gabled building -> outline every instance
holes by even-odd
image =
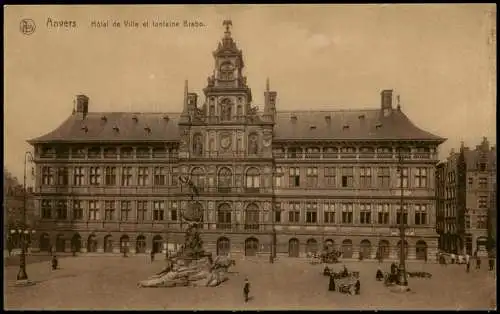
[[[472,150],[462,144],[458,152],[452,151],[446,161],[438,164],[437,185],[437,229],[440,236],[440,246],[443,251],[472,254],[477,251],[481,254],[486,255],[488,249],[493,247],[496,240],[496,146],[491,146],[485,137],[482,143]]]
[[[445,140],[419,128],[405,115],[399,103],[395,104],[392,90],[382,90],[380,103],[366,109],[319,111],[280,111],[277,94],[267,80],[263,110],[253,105],[251,90],[244,75],[243,53],[231,36],[231,21],[225,21],[226,30],[213,55],[216,66],[203,91],[203,100],[185,84],[184,103],[179,105],[180,113],[92,112],[89,97],[77,95],[75,111],[56,130],[29,142],[34,146],[38,174],[36,190],[40,226],[44,231],[39,241],[42,251],[56,243],[56,250],[70,250],[73,246],[84,252],[118,252],[126,245],[134,253],[159,252],[183,241],[185,227],[180,215],[200,215],[203,222],[203,237],[206,248],[217,254],[243,254],[250,256],[270,253],[274,244],[277,254],[295,257],[319,250],[326,244],[341,249],[345,258],[374,258],[377,251],[387,258],[396,258],[399,253],[399,224],[402,218],[407,225],[407,254],[411,258],[427,258],[438,248],[438,236],[435,230],[435,166],[438,160],[437,147]],[[404,157],[402,179],[397,171],[399,153]],[[185,181],[190,178],[199,194],[193,196]],[[400,208],[401,184],[404,190],[404,207]]]

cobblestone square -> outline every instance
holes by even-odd
[[[209,309],[482,309],[494,309],[496,302],[496,274],[487,270],[484,264],[481,270],[472,269],[468,275],[463,265],[443,265],[412,262],[408,264],[409,271],[428,271],[434,275],[431,279],[409,279],[412,292],[403,294],[392,292],[374,279],[378,263],[370,261],[344,263],[351,271],[360,271],[361,281],[361,296],[352,296],[328,291],[328,278],[322,275],[323,265],[312,265],[305,259],[283,258],[270,265],[266,259],[238,260],[236,266],[230,269],[229,280],[218,287],[138,288],[136,282],[146,279],[163,268],[164,262],[159,256],[152,264],[147,256],[136,256],[125,258],[116,256],[102,257],[80,256],[60,259],[61,270],[50,271],[50,262],[46,261],[28,265],[27,269],[30,279],[38,282],[35,286],[19,288],[14,286],[18,266],[6,266],[4,278],[5,304],[7,309]],[[251,301],[245,305],[242,292],[245,275],[251,281]],[[389,270],[389,261],[381,265],[384,271]],[[343,263],[333,265],[334,270],[341,270]]]

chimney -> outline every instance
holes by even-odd
[[[326,123],[329,125],[331,124],[331,116],[330,115],[326,115],[325,118]]]
[[[384,112],[384,117],[386,113],[390,113],[392,110],[392,100],[393,90],[383,90],[381,93],[381,108]]]
[[[87,115],[88,111],[88,107],[89,99],[87,96],[82,94],[83,95],[77,95],[76,98],[76,112],[82,114],[83,114],[83,116]]]

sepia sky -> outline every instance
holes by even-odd
[[[496,13],[495,5],[416,5],[261,5],[115,6],[5,6],[4,21],[5,48],[4,53],[4,163],[7,168],[22,181],[24,152],[31,149],[26,140],[43,135],[57,127],[72,112],[74,95],[84,93],[90,97],[89,111],[148,111],[181,112],[184,80],[188,78],[190,90],[200,94],[214,66],[212,54],[223,34],[222,20],[231,19],[233,23],[233,36],[244,55],[246,73],[256,104],[262,105],[266,77],[270,77],[271,89],[278,91],[278,110],[313,109],[337,109],[379,107],[381,89],[394,89],[401,97],[402,110],[421,128],[448,139],[441,147],[441,158],[445,158],[452,147],[458,148],[461,140],[473,148],[486,135],[493,145],[496,141],[496,53],[495,49]],[[197,28],[124,28],[124,20],[146,21],[199,21],[207,26]],[[20,32],[20,20],[28,18],[34,20],[37,29],[30,36]],[[121,28],[91,28],[91,21],[121,21]],[[67,20],[76,22],[76,28],[46,27],[49,18],[53,21]]]

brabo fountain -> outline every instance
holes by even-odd
[[[149,278],[138,283],[138,287],[159,287],[196,286],[205,286],[214,287],[229,279],[228,278],[227,271],[230,266],[236,263],[225,256],[217,256],[215,260],[212,259],[212,254],[203,250],[203,242],[200,235],[200,224],[202,223],[203,213],[198,212],[195,208],[193,198],[199,194],[196,187],[188,177],[180,177],[180,181],[183,185],[187,185],[191,191],[191,201],[188,205],[188,208],[181,213],[181,220],[188,225],[186,231],[184,244],[171,256],[167,260],[167,265],[163,270]]]

